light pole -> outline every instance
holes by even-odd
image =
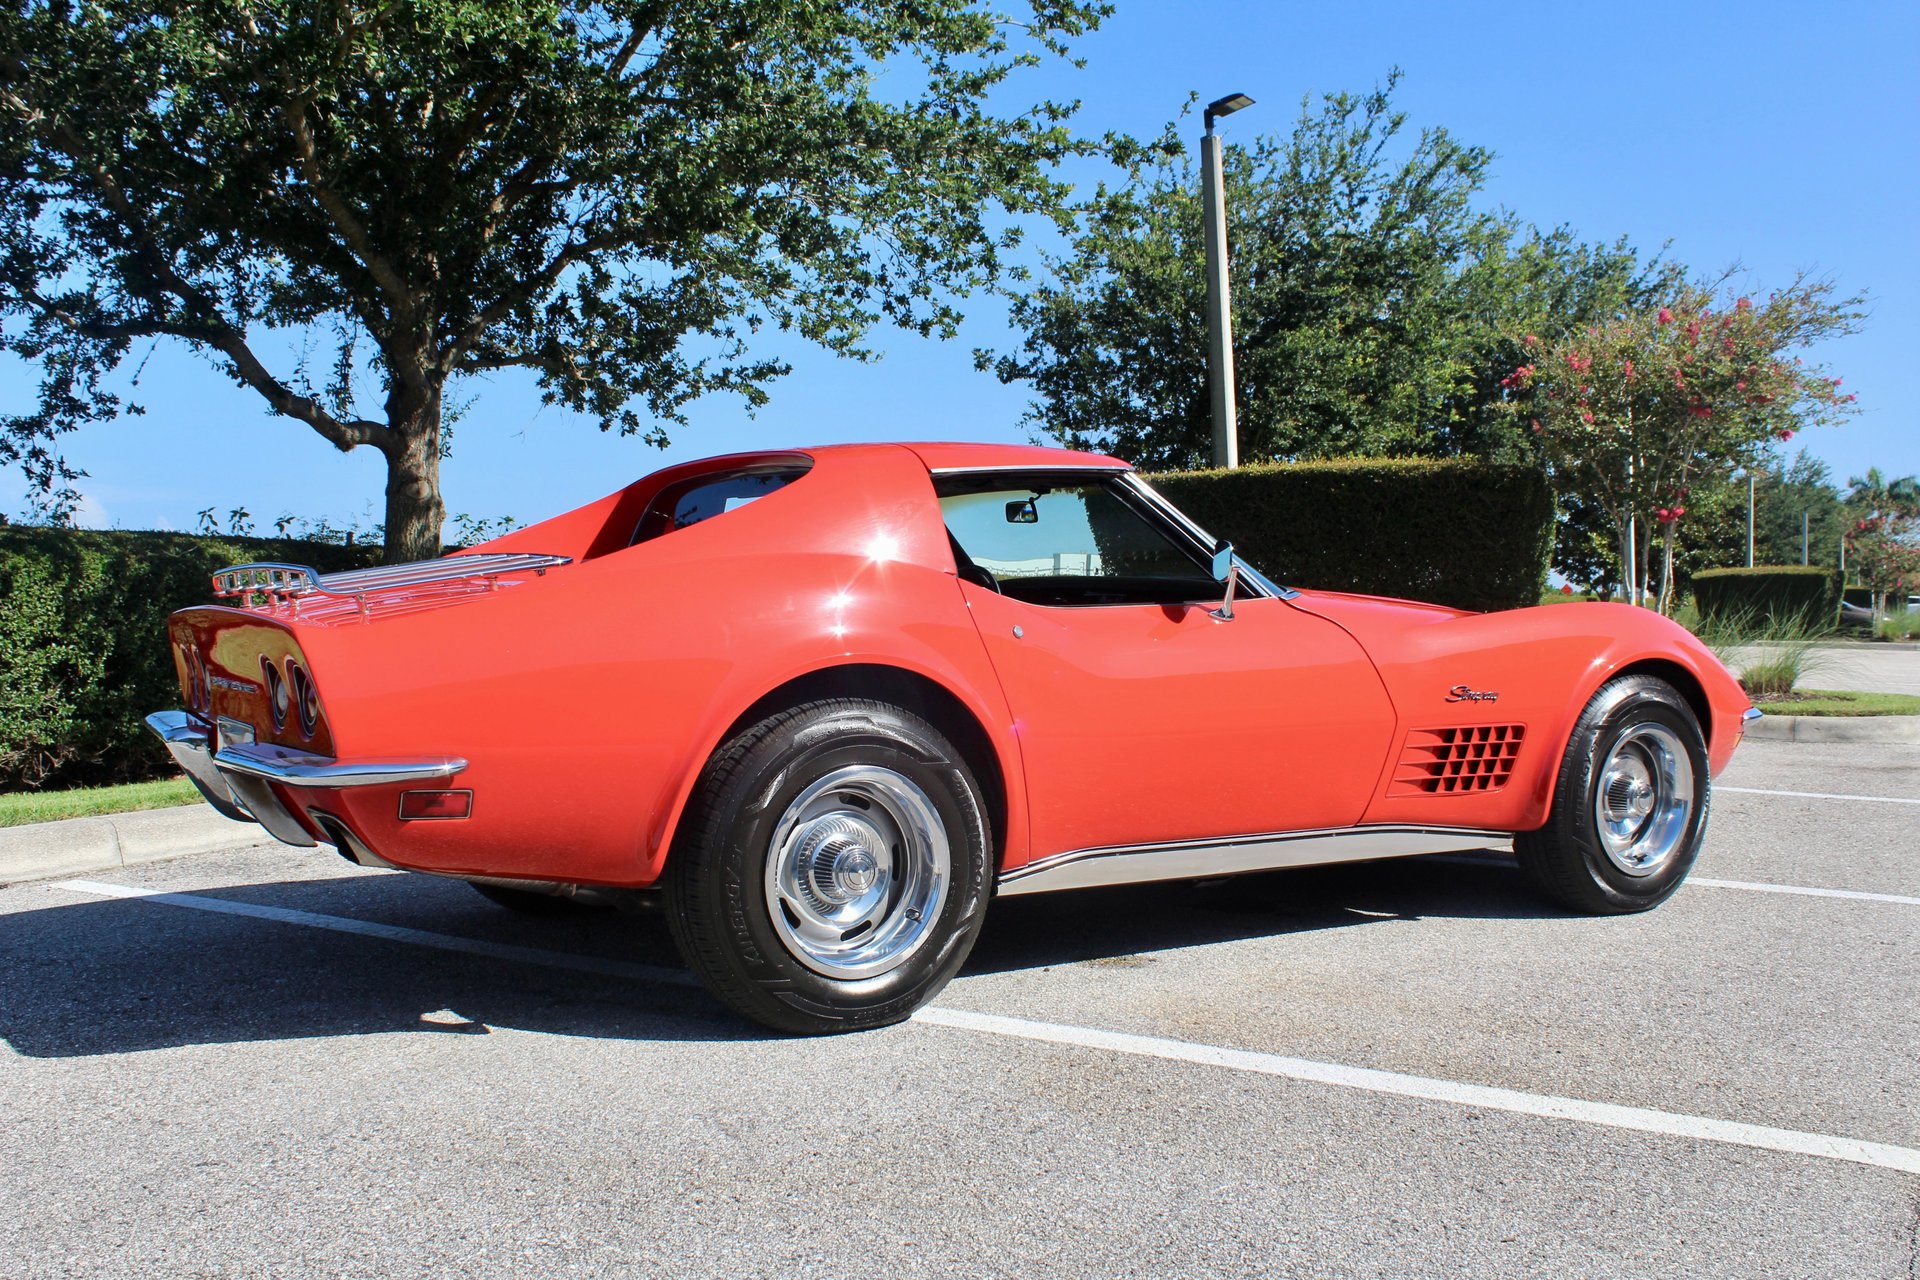
[[[1751,569],[1754,565],[1755,487],[1755,475],[1750,468],[1748,472],[1749,490],[1746,566]]]
[[[1201,142],[1203,211],[1205,231],[1208,337],[1208,362],[1213,440],[1212,461],[1215,468],[1233,468],[1239,465],[1231,323],[1223,168],[1219,139],[1213,132],[1214,120],[1254,104],[1252,98],[1242,93],[1233,93],[1208,104],[1203,115],[1205,130]]]

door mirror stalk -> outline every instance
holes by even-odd
[[[1218,608],[1209,611],[1209,616],[1217,620],[1226,621],[1234,619],[1233,606],[1239,573],[1239,568],[1232,543],[1221,539],[1215,550],[1211,566],[1213,579],[1224,584],[1224,595],[1222,603]]]

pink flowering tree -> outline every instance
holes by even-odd
[[[1545,342],[1528,334],[1522,345],[1529,358],[1501,382],[1518,427],[1536,443],[1562,492],[1574,492],[1608,513],[1614,527],[1627,598],[1636,605],[1653,603],[1651,582],[1657,542],[1660,567],[1657,605],[1665,613],[1674,609],[1673,545],[1687,514],[1690,489],[1757,464],[1770,445],[1812,425],[1835,423],[1852,412],[1855,397],[1823,369],[1795,354],[1818,340],[1854,330],[1860,320],[1860,298],[1835,299],[1830,283],[1802,279],[1761,301],[1708,286],[1685,288],[1667,304]]]
[[[1904,600],[1920,583],[1920,482],[1913,475],[1887,480],[1877,468],[1869,468],[1864,477],[1851,477],[1847,502],[1860,514],[1845,535],[1847,564],[1859,581],[1871,590],[1876,619],[1888,613],[1890,596]]]

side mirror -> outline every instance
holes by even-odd
[[[1219,608],[1210,611],[1210,617],[1224,621],[1233,619],[1233,604],[1239,573],[1239,567],[1232,544],[1222,539],[1216,547],[1211,564],[1212,575],[1215,581],[1223,583],[1225,587],[1223,601]]]

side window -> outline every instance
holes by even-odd
[[[1128,603],[1182,603],[1219,594],[1206,565],[1158,521],[1124,498],[1111,481],[1088,482],[1075,477],[1033,477],[1030,483],[1001,475],[942,477],[937,490],[947,526],[965,577],[1031,603],[1068,606]]]
[[[637,523],[629,545],[649,540],[739,508],[783,487],[805,473],[805,468],[783,468],[702,475],[670,485],[654,497]]]

